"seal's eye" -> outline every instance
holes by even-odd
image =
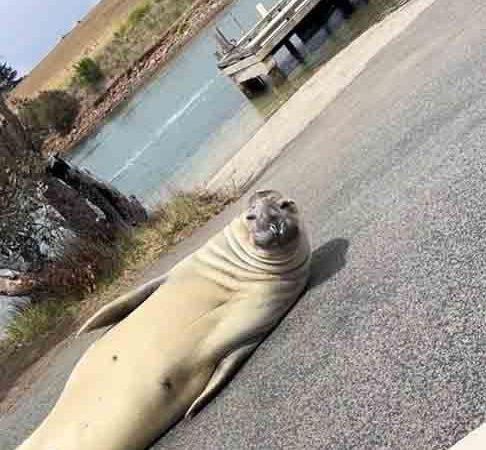
[[[247,220],[256,220],[256,214],[254,213],[249,213],[246,217]]]

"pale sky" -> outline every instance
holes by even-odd
[[[70,30],[77,21],[87,14],[90,9],[100,1],[98,0],[0,0],[0,17],[2,21],[0,28],[0,62],[6,61],[22,74],[27,72],[46,55],[59,40],[61,36]]]

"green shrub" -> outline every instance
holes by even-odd
[[[130,27],[134,27],[147,15],[151,8],[151,4],[152,3],[149,2],[137,7],[133,10],[131,12],[128,17],[128,23]]]
[[[99,66],[93,59],[88,57],[85,57],[74,65],[75,77],[82,86],[91,86],[95,85],[103,78],[103,74]]]
[[[61,90],[53,90],[51,91],[43,91],[35,99],[24,99],[18,104],[19,115],[23,123],[33,134],[39,140],[45,139],[46,135],[53,132],[57,132],[63,135],[67,134],[71,130],[80,108],[79,102],[75,97]]]

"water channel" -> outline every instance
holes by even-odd
[[[279,106],[309,78],[315,70],[351,42],[360,34],[407,0],[379,0],[359,1],[357,11],[346,21],[337,10],[326,24],[304,47],[308,62],[299,66],[283,47],[276,55],[279,65],[289,76],[288,82],[250,102],[232,82],[217,70],[215,54],[217,47],[214,37],[214,27],[218,26],[229,39],[237,39],[257,21],[256,3],[261,2],[269,9],[277,0],[237,0],[187,46],[181,54],[155,76],[130,100],[101,126],[98,131],[79,145],[71,155],[72,162],[93,172],[103,179],[111,182],[123,192],[136,195],[149,206],[167,198],[173,190],[193,188],[202,184],[243,146]],[[297,47],[303,49],[303,44],[295,37],[293,41]]]

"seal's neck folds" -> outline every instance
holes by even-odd
[[[298,235],[294,241],[284,247],[276,247],[269,249],[261,249],[256,247],[250,241],[248,231],[244,224],[242,217],[237,217],[225,228],[224,232],[228,245],[235,254],[246,263],[252,267],[276,274],[288,272],[293,270],[305,263],[309,257],[309,244],[305,232],[300,229]]]

